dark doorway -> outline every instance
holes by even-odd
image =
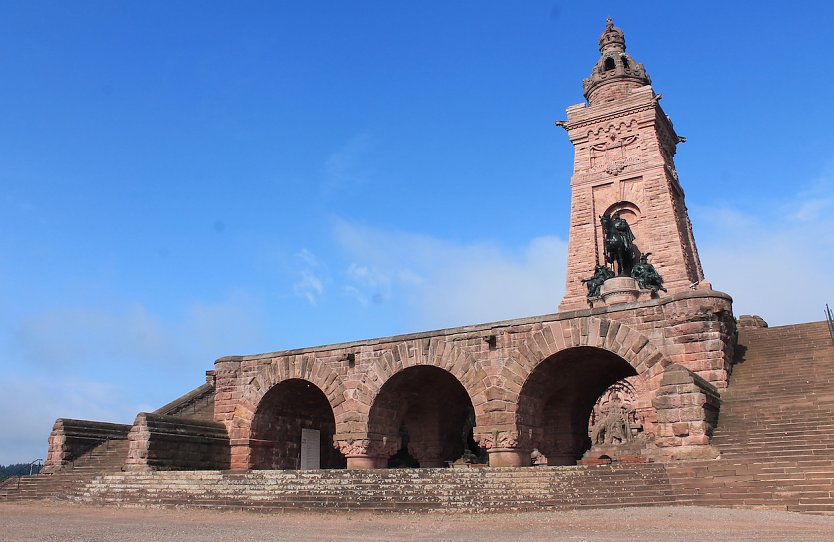
[[[302,429],[319,430],[319,447],[320,469],[345,468],[346,459],[333,447],[332,442],[335,431],[335,420],[332,409],[324,393],[315,385],[308,381],[300,379],[290,379],[277,384],[266,393],[257,408],[252,424],[250,441],[251,453],[250,464],[252,469],[298,469],[301,465],[301,453]]]
[[[518,403],[517,420],[520,428],[524,431],[531,430],[533,447],[546,457],[548,465],[574,465],[591,446],[588,430],[589,419],[594,405],[602,393],[610,386],[623,378],[636,375],[634,368],[623,358],[606,350],[593,347],[577,347],[564,350],[542,361],[530,375],[522,388]]]
[[[400,445],[398,450],[388,458],[388,465],[392,467],[440,467],[461,459],[477,462],[484,460],[484,452],[475,443],[472,437],[472,429],[474,425],[474,410],[468,394],[463,386],[451,373],[433,366],[419,366],[405,369],[391,377],[382,387],[370,411],[369,420],[369,433],[391,439],[398,439]]]

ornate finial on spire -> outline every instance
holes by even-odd
[[[624,35],[622,30],[615,27],[612,19],[608,16],[606,23],[606,27],[599,40],[599,49],[602,54],[609,51],[625,52],[626,49]]]
[[[614,26],[613,20],[609,17],[606,21],[606,27],[599,40],[599,48],[601,57],[594,68],[590,77],[583,82],[583,88],[586,99],[592,104],[622,95],[624,89],[640,87],[651,83],[650,79],[643,66],[639,64],[625,52],[626,48],[623,30]],[[596,91],[605,88],[601,93]]]

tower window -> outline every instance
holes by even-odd
[[[604,65],[604,71],[609,71],[614,69],[615,67],[615,62],[613,58],[608,56],[605,60]]]
[[[629,64],[628,60],[624,55],[621,59],[623,66],[625,69],[629,69]]]

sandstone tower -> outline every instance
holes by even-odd
[[[673,159],[677,144],[685,140],[675,132],[671,121],[659,105],[660,95],[655,93],[644,67],[627,54],[623,32],[609,20],[599,42],[600,58],[583,84],[586,102],[567,108],[568,121],[556,123],[565,128],[575,148],[574,172],[571,181],[572,192],[566,290],[558,311],[587,308],[586,288],[580,280],[592,275],[596,263],[604,261],[602,232],[599,219],[602,214],[619,212],[629,223],[635,235],[638,254],[651,253],[650,260],[665,280],[668,295],[688,290],[692,287],[711,288],[705,282],[680,184]]]

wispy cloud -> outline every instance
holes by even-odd
[[[301,272],[301,278],[294,286],[294,291],[299,295],[303,296],[311,305],[315,305],[318,299],[324,292],[324,287],[322,281],[316,275],[309,271],[306,270]]]
[[[3,390],[0,394],[0,411],[7,413],[0,421],[0,463],[28,460],[43,456],[50,428],[57,417],[77,418],[130,423],[138,412],[154,409],[200,383],[202,371],[211,367],[214,360],[220,356],[256,351],[265,341],[265,317],[259,299],[242,291],[230,291],[226,297],[216,301],[195,301],[180,307],[175,317],[166,319],[140,304],[105,307],[99,306],[56,308],[31,316],[14,332],[0,336],[0,349],[6,354],[0,365],[3,372]],[[160,384],[162,378],[173,384]],[[180,391],[170,393],[171,386]]]
[[[367,157],[374,147],[374,140],[368,133],[360,133],[350,139],[341,147],[328,156],[325,161],[323,171],[324,179],[321,187],[324,194],[328,195],[363,184],[373,172],[368,163]]]
[[[363,304],[372,299],[401,303],[414,314],[414,325],[425,327],[439,327],[477,323],[552,312],[563,295],[566,245],[564,241],[552,236],[535,238],[522,247],[509,248],[482,242],[460,244],[419,234],[383,231],[340,221],[335,228],[336,240],[352,262],[346,269],[347,291]]]
[[[226,298],[214,302],[194,301],[182,307],[178,318],[166,320],[143,305],[66,307],[50,309],[27,318],[9,338],[11,344],[6,345],[10,351],[19,353],[21,363],[35,367],[70,367],[79,370],[84,367],[103,365],[138,366],[163,365],[188,359],[201,359],[203,363],[209,363],[222,355],[248,348],[262,340],[264,333],[262,309],[258,300],[240,291],[231,291]]]
[[[295,294],[304,298],[312,305],[316,305],[318,301],[325,292],[324,282],[319,273],[320,264],[315,255],[307,249],[305,247],[294,256],[299,263],[299,267],[297,271],[298,279],[293,286],[293,290]]]
[[[68,307],[54,308],[35,315],[23,321],[16,333],[16,340],[26,359],[37,364],[56,365],[69,365],[82,363],[86,360],[108,361],[117,363],[142,361],[151,362],[165,359],[174,348],[174,343],[157,318],[142,304],[135,304],[130,306],[114,308],[88,307]]]
[[[46,458],[48,433],[57,417],[114,421],[120,423],[130,423],[141,409],[139,405],[125,400],[125,391],[117,386],[95,381],[75,378],[65,379],[52,377],[46,378],[18,377],[6,375],[4,379],[4,391],[0,396],[0,407],[7,415],[0,417],[0,434],[4,435],[0,443],[0,465]]]
[[[831,280],[829,257],[834,253],[834,196],[834,169],[826,174],[801,188],[794,195],[755,214],[747,214],[732,208],[694,208],[693,212],[700,252],[705,274],[715,288],[733,295],[735,314],[759,314],[772,325],[821,320],[824,304],[834,302],[834,284]]]

